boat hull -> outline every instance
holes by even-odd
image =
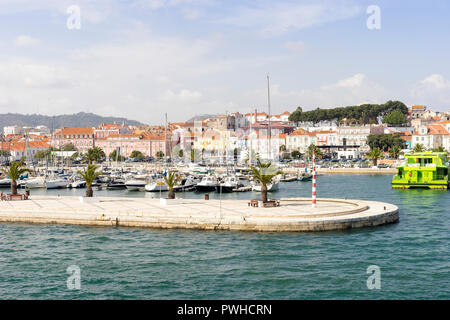
[[[237,189],[237,186],[225,186],[221,185],[223,186],[217,186],[216,188],[216,192],[223,193],[229,193],[233,192],[234,189]]]
[[[196,187],[196,191],[199,192],[208,192],[215,191],[217,186],[209,185],[197,185]]]
[[[394,182],[393,180],[392,184],[392,188],[395,189],[410,189],[419,188],[426,189],[443,190],[447,190],[448,188],[448,182],[443,181],[442,183],[418,183],[398,182]]]

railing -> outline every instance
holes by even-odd
[[[412,178],[407,175],[399,176],[400,175],[397,175],[393,176],[392,180],[411,180]],[[437,175],[432,177],[432,180],[446,180],[448,176],[444,175]],[[430,180],[423,177],[414,181],[418,183],[425,182],[429,181]]]

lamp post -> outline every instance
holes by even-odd
[[[316,176],[315,159],[315,149],[313,149],[313,159],[312,176],[313,174],[312,181],[312,208],[316,208]]]

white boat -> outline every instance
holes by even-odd
[[[131,191],[138,191],[146,186],[147,182],[143,179],[130,179],[125,182],[125,184],[127,189]]]
[[[86,181],[82,180],[79,180],[72,182],[70,185],[71,188],[82,188],[86,187]]]
[[[12,180],[9,178],[3,178],[5,179],[0,179],[0,188],[9,188],[11,185]]]
[[[232,192],[240,188],[246,187],[249,185],[249,181],[243,176],[227,176],[222,183],[221,183],[216,187],[216,191],[218,192],[227,193]]]
[[[277,177],[273,178],[271,182],[272,183],[267,184],[267,191],[270,192],[277,191],[279,188],[279,182],[280,180],[277,175]],[[252,191],[259,192],[261,192],[261,184],[258,182],[252,186]]]
[[[24,181],[23,184],[25,187],[26,188],[30,189],[39,188],[45,188],[45,181],[46,183],[45,177],[33,177],[35,178],[30,178]]]
[[[162,192],[170,190],[164,180],[157,180],[155,181],[145,185],[145,187],[144,187],[147,192],[157,192],[162,191]]]
[[[45,186],[47,189],[51,189],[66,188],[68,185],[69,184],[67,180],[60,178],[50,178],[45,181]]]
[[[208,191],[214,191],[218,185],[218,181],[216,177],[211,175],[209,175],[204,177],[203,177],[201,181],[196,185],[196,191],[201,191],[199,192]]]
[[[197,177],[190,175],[184,180],[185,181],[181,180],[181,183],[176,185],[173,189],[175,192],[179,192],[188,191],[195,189],[195,186],[201,181]]]

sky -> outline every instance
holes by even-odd
[[[91,112],[106,116],[124,117],[150,124],[162,124],[166,113],[170,122],[185,121],[195,115],[238,112],[247,113],[255,109],[267,112],[267,75],[270,79],[271,113],[293,112],[300,105],[304,110],[400,100],[408,105],[421,104],[438,111],[450,111],[450,0],[423,1],[409,0],[271,0],[0,0],[0,113],[14,112],[29,114],[36,113],[48,115]],[[370,6],[380,8],[377,16]]]

